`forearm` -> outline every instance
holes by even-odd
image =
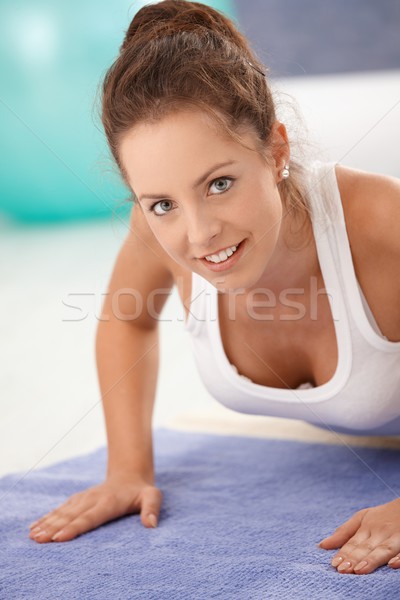
[[[102,397],[108,444],[108,455],[107,476],[118,474],[122,476],[142,476],[154,483],[154,472],[152,438],[152,417],[156,390],[159,358],[158,327],[150,330],[137,327],[126,321],[111,321],[99,324],[96,342],[96,355],[99,381]]]

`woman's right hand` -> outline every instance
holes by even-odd
[[[108,478],[102,483],[75,494],[58,507],[31,524],[29,537],[37,542],[42,543],[54,541],[68,541],[109,521],[128,514],[140,513],[142,524],[146,527],[156,527],[159,515],[163,497],[160,490],[144,479],[137,477],[132,478],[113,476]]]

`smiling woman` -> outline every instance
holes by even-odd
[[[219,289],[228,288],[232,289],[263,284],[261,278],[270,256],[276,262],[282,262],[285,247],[277,244],[282,216],[282,202],[274,176],[264,159],[256,150],[255,136],[250,131],[243,135],[243,143],[239,143],[230,137],[219,133],[208,114],[200,111],[179,109],[178,113],[170,114],[157,123],[135,126],[120,140],[119,157],[129,185],[133,189],[156,240],[173,261],[188,273],[195,272],[208,278]],[[275,122],[271,135],[275,144],[277,164],[284,164],[286,160],[281,148],[288,150],[284,125]],[[250,257],[239,261],[246,246],[254,248]],[[265,226],[268,222],[274,228],[265,236]],[[232,250],[229,259],[225,249],[236,247]]]
[[[103,87],[102,119],[110,148],[134,199],[129,234],[119,254],[110,283],[97,336],[97,361],[108,439],[108,464],[105,482],[76,495],[33,525],[31,537],[39,542],[66,541],[120,515],[139,511],[145,527],[156,527],[163,493],[155,486],[152,441],[152,416],[158,369],[158,316],[166,302],[166,294],[176,283],[187,315],[186,325],[203,382],[218,401],[238,412],[295,418],[338,431],[380,434],[400,434],[400,265],[399,228],[400,185],[397,180],[318,161],[304,165],[293,159],[286,126],[277,119],[264,67],[253,54],[246,40],[226,17],[201,3],[168,0],[142,8],[130,24],[118,58],[106,74]],[[396,498],[384,505],[361,510],[320,545],[325,548],[342,547],[331,565],[346,573],[369,573],[384,563],[400,568],[400,500]],[[124,295],[116,312],[113,298],[125,289],[134,289],[134,296]]]
[[[226,17],[205,5],[180,1],[157,3],[140,10],[130,24],[118,58],[106,74],[103,86],[102,119],[109,146],[126,183],[136,191],[135,181],[130,185],[128,174],[121,158],[121,140],[138,125],[143,129],[181,111],[200,111],[210,117],[209,123],[213,130],[228,138],[244,144],[243,135],[251,131],[256,151],[270,164],[275,141],[278,145],[277,152],[282,151],[282,142],[288,154],[287,139],[272,139],[273,125],[276,121],[276,113],[271,90],[265,76],[266,69],[252,51],[247,40]],[[280,191],[285,208],[291,211],[307,229],[308,206],[304,191],[304,168],[292,159],[290,167],[291,176],[283,181]],[[165,129],[164,145],[168,144],[169,131]],[[155,144],[152,144],[152,153],[147,155],[155,158]],[[168,146],[169,152],[173,146],[171,141]]]

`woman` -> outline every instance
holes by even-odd
[[[130,24],[118,58],[107,73],[103,87],[102,118],[109,145],[123,177],[135,196],[129,233],[116,262],[97,335],[97,358],[109,447],[107,475],[103,483],[74,495],[64,504],[32,524],[30,536],[38,542],[67,541],[116,517],[140,511],[143,526],[156,527],[163,495],[155,485],[151,426],[158,365],[158,318],[171,288],[176,284],[186,311],[186,322],[201,375],[213,395],[229,407],[242,412],[298,418],[337,431],[379,434],[400,434],[400,235],[400,182],[394,179],[330,164],[301,165],[292,158],[285,125],[277,120],[272,96],[261,65],[248,47],[248,43],[227,18],[203,4],[169,0],[141,8]],[[386,504],[360,510],[320,544],[325,549],[340,548],[331,564],[343,573],[367,574],[384,564],[400,568],[400,499],[390,497]]]

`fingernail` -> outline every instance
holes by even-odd
[[[337,570],[341,572],[346,570],[350,568],[351,567],[351,563],[349,561],[345,561],[339,565]]]
[[[355,571],[360,570],[366,566],[368,564],[367,561],[364,560],[357,564],[354,568]]]
[[[331,565],[334,567],[336,567],[342,562],[343,558],[339,556],[337,557],[336,557],[332,560]]]
[[[397,556],[393,557],[393,558],[389,560],[388,564],[391,565],[389,564],[394,564],[396,562],[400,560],[400,556]]]
[[[37,525],[38,521],[37,519],[36,521],[32,522],[29,526],[30,530],[31,529]]]
[[[62,535],[63,531],[61,530],[55,534],[51,539],[53,540],[51,541],[55,541]]]
[[[46,534],[46,531],[44,530],[40,531],[38,533],[34,534],[34,537],[35,539],[42,536]]]
[[[31,533],[35,535],[36,534],[40,532],[41,531],[41,527],[36,527],[32,529],[31,532]]]
[[[157,527],[157,519],[155,515],[153,514],[152,514],[148,516],[149,520],[149,521],[153,528]]]

